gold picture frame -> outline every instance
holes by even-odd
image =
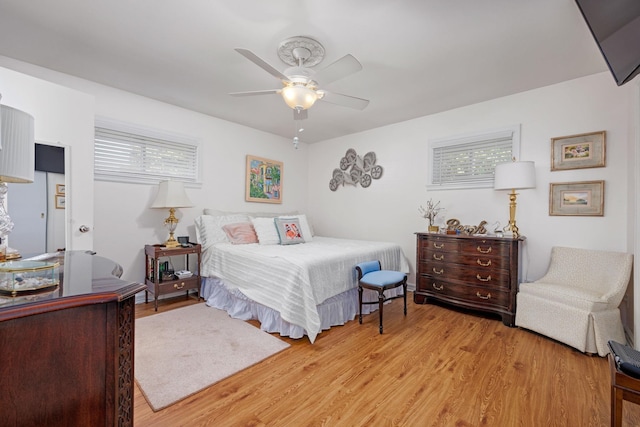
[[[66,203],[66,198],[64,194],[59,194],[55,195],[55,208],[58,209],[65,209]]]
[[[587,133],[554,138],[551,139],[551,171],[601,167],[605,166],[605,161],[606,131],[599,131],[597,132]]]
[[[56,184],[56,195],[65,195],[66,193],[66,189],[65,184]]]
[[[598,181],[569,182],[561,183],[550,183],[550,192],[549,215],[554,216],[604,216],[604,180]]]
[[[268,159],[251,155],[247,155],[246,160],[246,175],[245,200],[249,202],[270,203],[282,203],[282,187],[283,163],[278,161]]]

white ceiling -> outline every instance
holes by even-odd
[[[316,142],[564,81],[608,70],[573,0],[178,0],[1,0],[0,5],[0,54],[289,138],[294,133],[293,113],[278,95],[233,98],[229,92],[280,88],[278,80],[233,50],[238,47],[248,49],[281,71],[288,67],[277,56],[278,43],[289,37],[301,35],[313,37],[325,47],[325,60],[314,68],[321,68],[350,53],[362,63],[363,70],[326,86],[329,91],[370,99],[367,109],[360,111],[320,101],[309,110],[302,141]]]

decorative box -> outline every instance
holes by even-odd
[[[54,262],[32,261],[11,261],[0,263],[0,294],[15,296],[21,294],[35,293],[44,292],[55,289],[59,284],[59,263]]]

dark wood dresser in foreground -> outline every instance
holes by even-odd
[[[517,239],[480,236],[452,235],[425,233],[417,233],[417,256],[416,289],[413,302],[423,304],[432,299],[459,307],[493,313],[500,315],[504,324],[508,326],[514,326],[516,307],[516,295],[519,278],[522,237]]]
[[[128,426],[133,425],[134,343],[134,295],[145,289],[144,285],[120,280],[121,267],[113,261],[82,251],[69,251],[47,261],[60,261],[61,280],[57,289],[42,294],[0,298],[0,424],[4,426]]]

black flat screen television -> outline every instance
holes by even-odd
[[[633,79],[640,71],[640,0],[575,0],[616,82],[619,86]]]

